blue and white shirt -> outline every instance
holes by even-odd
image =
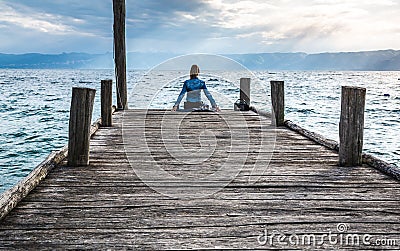
[[[174,106],[178,106],[182,100],[186,92],[187,94],[186,100],[189,102],[201,102],[201,90],[203,90],[206,96],[209,100],[212,106],[212,107],[216,107],[217,105],[214,99],[211,94],[208,90],[206,86],[204,81],[197,78],[193,78],[195,79],[190,79],[185,81],[182,89]]]

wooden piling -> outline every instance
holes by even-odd
[[[112,80],[102,80],[101,83],[101,125],[104,127],[111,127],[112,125]]]
[[[285,107],[284,102],[284,81],[271,81],[271,92],[272,112],[273,115],[272,122],[275,126],[283,126],[284,124],[284,111]]]
[[[245,101],[249,106],[250,104],[250,87],[251,79],[249,78],[241,78],[240,81],[240,99]]]
[[[116,82],[117,108],[123,110],[128,109],[127,94],[126,71],[126,52],[125,29],[125,19],[126,13],[125,0],[113,0],[114,24],[114,53]]]
[[[85,166],[89,164],[89,154],[90,132],[92,116],[93,107],[95,95],[96,90],[87,88],[78,88],[74,87],[72,91],[72,95],[70,115],[69,126],[68,158],[68,166]]]
[[[339,151],[339,160],[340,166],[358,166],[362,165],[363,132],[364,130],[364,119],[365,103],[366,89],[364,88],[344,86],[342,87],[341,108],[341,114],[339,128],[339,136],[340,140]]]

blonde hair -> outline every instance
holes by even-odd
[[[190,71],[190,76],[198,76],[200,72],[200,70],[198,66],[199,65],[192,65]]]

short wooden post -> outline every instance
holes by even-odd
[[[278,126],[283,126],[284,124],[284,112],[285,108],[284,101],[284,81],[271,81],[271,92],[272,112],[272,121],[273,125]]]
[[[250,87],[251,79],[249,78],[241,78],[240,81],[240,99],[245,101],[249,106],[250,104]]]
[[[365,105],[366,89],[364,88],[344,86],[342,87],[341,106],[341,113],[339,129],[340,144],[339,145],[339,160],[340,166],[357,166],[362,165],[363,134],[364,128],[364,117]]]
[[[96,90],[87,88],[76,88],[76,87],[72,89],[72,95],[70,115],[69,126],[68,160],[68,166],[85,166],[89,165],[89,151],[90,135],[90,131],[92,116],[93,107]]]
[[[113,26],[114,30],[114,40],[115,62],[116,86],[117,104],[117,108],[123,110],[128,108],[127,94],[126,71],[126,58],[125,23],[126,9],[125,4],[125,0],[113,0],[114,24]]]
[[[102,80],[101,83],[101,125],[104,127],[111,127],[112,125],[112,80]]]

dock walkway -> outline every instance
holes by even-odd
[[[150,150],[152,159],[162,166],[165,171],[177,177],[193,174],[202,177],[218,169],[218,163],[228,158],[230,134],[225,130],[223,118],[217,114],[166,112],[158,110],[148,111],[146,122],[146,133],[147,147],[143,146],[143,135],[133,132],[141,127],[139,119],[146,111],[142,110],[128,110],[115,113],[113,127],[99,129],[91,140],[90,157],[90,167],[68,167],[65,162],[51,171],[49,175],[0,222],[0,249],[135,249],[211,249],[218,248],[235,249],[316,248],[354,250],[358,243],[333,242],[323,235],[335,234],[345,240],[348,235],[359,236],[362,248],[380,248],[395,249],[400,247],[400,183],[368,166],[354,167],[339,167],[337,153],[306,138],[284,127],[272,128],[276,136],[274,152],[260,148],[260,142],[257,136],[262,125],[269,125],[271,121],[252,112],[223,111],[225,118],[244,117],[250,134],[249,155],[240,172],[228,185],[210,195],[202,197],[201,190],[214,184],[201,184],[198,197],[182,198],[167,196],[171,190],[180,191],[184,194],[188,184],[176,182],[153,184],[149,186],[136,175],[134,167],[142,167],[151,163],[144,154]],[[205,142],[216,148],[208,160],[194,164],[183,164],[176,161],[169,150],[163,148],[162,130],[168,130],[168,124],[161,126],[161,118],[179,119],[183,121],[180,126],[183,149],[195,150]],[[123,125],[128,121],[133,135],[131,139],[138,142],[129,151],[136,160],[128,159],[123,142]],[[248,182],[256,160],[265,165],[265,169],[256,182]],[[396,245],[377,247],[376,240],[397,239]],[[198,138],[204,128],[214,134],[204,134],[205,140],[200,142]],[[314,243],[308,241],[312,234],[317,239]],[[367,235],[370,246],[361,241]],[[235,161],[240,161],[240,154],[230,164],[234,167]],[[284,240],[278,241],[278,235],[287,236]],[[292,246],[290,241],[298,243]]]

